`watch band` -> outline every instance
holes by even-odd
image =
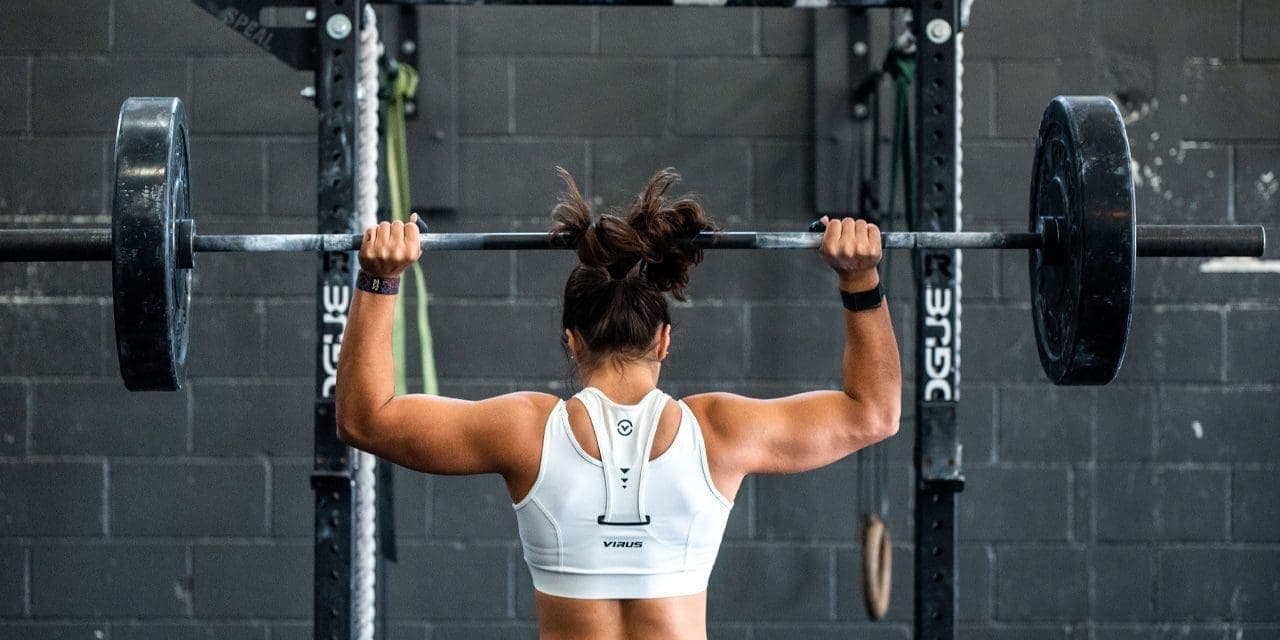
[[[362,270],[357,274],[356,285],[357,289],[377,294],[392,295],[398,293],[400,281],[400,277],[382,277],[374,275]]]
[[[844,308],[852,312],[856,312],[874,309],[881,307],[883,296],[882,286],[878,285],[874,288],[866,291],[852,293],[841,290],[840,295]]]

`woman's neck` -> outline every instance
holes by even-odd
[[[582,380],[584,387],[594,387],[616,402],[623,404],[633,404],[639,402],[651,391],[656,388],[660,369],[660,363],[641,360],[618,364],[611,362],[602,363],[599,367],[583,374]]]

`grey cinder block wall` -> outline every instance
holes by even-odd
[[[73,264],[0,265],[0,638],[292,640],[311,637],[310,469],[315,259],[307,256],[209,256],[200,256],[193,313],[193,382],[177,395],[129,395],[117,379],[107,266]],[[1103,389],[1055,389],[1040,380],[1027,308],[1025,256],[973,252],[964,259],[962,438],[969,484],[961,496],[961,635],[966,638],[1249,639],[1280,637],[1280,439],[1277,435],[1277,273],[1202,273],[1196,260],[1144,260],[1131,349],[1119,381]],[[622,202],[657,166],[676,165],[725,226],[795,229],[811,212],[811,22],[835,16],[794,10],[421,8],[426,96],[410,134],[416,204],[455,207],[457,215],[431,221],[441,230],[541,229],[558,187],[551,167],[568,166],[600,206]],[[1140,214],[1145,222],[1262,223],[1276,236],[1280,181],[1280,6],[1271,0],[977,1],[965,43],[965,227],[1022,227],[1038,112],[1054,93],[1101,93],[1118,97],[1128,118],[1137,171]],[[88,0],[0,4],[0,226],[105,226],[114,113],[128,95],[181,95],[191,110],[195,209],[203,232],[306,231],[314,228],[314,115],[297,91],[310,83],[181,0]],[[860,605],[858,472],[854,458],[806,475],[752,478],[738,500],[710,595],[712,635],[717,638],[907,638],[910,634],[910,415],[899,437],[887,444],[891,528],[897,550],[890,620],[868,623]],[[835,383],[838,315],[829,275],[812,255],[716,254],[695,272],[692,302],[680,305],[667,386],[677,394],[715,388],[769,396]],[[432,478],[401,471],[396,489],[401,560],[391,569],[389,609],[395,639],[531,638],[535,616],[507,499],[496,477]],[[445,393],[478,398],[520,388],[569,390],[553,324],[568,256],[493,254],[428,257],[436,349]],[[900,286],[893,297],[905,354],[911,354],[911,294]]]

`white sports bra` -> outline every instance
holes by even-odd
[[[598,599],[656,598],[694,594],[706,589],[732,505],[712,484],[701,427],[687,405],[680,401],[681,419],[672,446],[655,459],[649,460],[657,424],[670,396],[656,389],[635,405],[616,405],[597,389],[587,388],[575,396],[586,406],[601,455],[601,461],[588,455],[574,438],[563,399],[556,406],[546,423],[539,474],[527,496],[514,506],[524,553],[536,590],[559,597]]]

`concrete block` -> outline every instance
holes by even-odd
[[[988,138],[996,135],[997,122],[1004,126],[1003,121],[998,121],[996,113],[996,97],[997,65],[991,62],[980,60],[966,60],[964,65],[963,88],[963,113],[962,134],[964,141],[976,138]],[[1016,123],[1025,123],[1026,114],[1015,111]],[[1010,135],[1025,136],[1025,132],[1010,131]],[[966,34],[966,43],[970,42]]]
[[[1043,383],[1044,379],[1035,342],[1034,330],[1027,309],[1018,307],[970,304],[962,307],[962,343],[961,366],[962,378],[966,383],[981,382],[1028,382]]]
[[[810,54],[813,48],[813,20],[835,19],[845,12],[838,10],[831,11],[817,10],[795,11],[788,8],[764,7],[757,10],[760,17],[760,53],[767,56],[804,56]]]
[[[1098,461],[1119,461],[1144,462],[1152,460],[1154,456],[1157,393],[1153,390],[1140,388],[1102,388],[1097,391],[1096,428],[1096,454]]]
[[[1185,139],[1246,140],[1275,139],[1280,128],[1280,114],[1267,106],[1280,100],[1280,65],[1262,65],[1225,64],[1219,59],[1192,58],[1180,64],[1167,64],[1160,67],[1160,82],[1163,92],[1173,103],[1168,105],[1163,114],[1170,130],[1177,131]]]
[[[753,621],[760,622],[807,621],[830,618],[831,596],[829,584],[832,579],[829,552],[826,548],[783,545],[727,545],[722,547],[717,564],[722,570],[713,572],[709,589],[708,604],[711,619],[717,621]],[[736,568],[732,572],[724,571],[728,567]],[[762,589],[760,585],[768,585],[769,589]]]
[[[747,370],[751,377],[759,379],[795,379],[831,381],[832,385],[838,385],[840,378],[840,357],[844,342],[842,327],[843,318],[838,310],[838,300],[833,299],[828,305],[752,305],[747,320],[751,351],[748,357]]]
[[[959,614],[959,621],[984,621],[993,619],[995,600],[995,593],[993,587],[993,578],[995,563],[995,555],[991,548],[984,546],[962,545],[958,551]]]
[[[464,57],[459,60],[458,129],[462,134],[505,134],[511,132],[511,123],[514,118],[511,89],[512,67],[510,62],[503,58],[477,57]]]
[[[741,375],[747,363],[748,323],[740,306],[712,306],[695,305],[672,308],[672,344],[663,371],[673,378],[717,380]]]
[[[750,56],[755,50],[755,17],[752,12],[735,7],[694,7],[690,10],[672,11],[663,7],[622,7],[599,12],[599,50],[605,55],[680,57],[709,56]]]
[[[313,544],[275,542],[270,544],[197,544],[191,549],[193,586],[191,590],[191,610],[196,618],[228,618],[244,616],[254,618],[305,618],[311,615],[313,583]]]
[[[292,70],[284,64],[268,63],[256,56],[252,58],[208,58],[193,66],[191,84],[191,100],[188,106],[193,132],[208,133],[278,134],[287,133],[314,135],[317,130],[316,117],[313,102],[300,97],[301,88],[315,84],[312,72]]]
[[[429,536],[436,538],[474,540],[495,540],[514,541],[518,539],[518,535],[511,497],[501,476],[491,474],[483,476],[432,477],[429,496],[430,504],[427,532]]]
[[[1002,620],[1026,621],[1049,620],[1071,621],[1087,617],[1089,613],[1087,556],[1083,550],[1062,547],[1007,547],[997,552],[996,587],[999,596],[996,602],[996,618]]]
[[[580,143],[560,142],[495,142],[465,141],[459,147],[459,206],[468,218],[487,220],[486,228],[492,230],[511,218],[536,218],[546,228],[550,226],[550,213],[564,187],[555,173],[555,166],[563,166],[579,179],[579,186],[585,189],[586,146]]]
[[[742,632],[732,633],[727,629],[722,637],[726,639],[749,637],[755,640],[788,640],[796,638],[804,638],[808,640],[838,640],[852,637],[871,640],[904,640],[911,637],[909,629],[903,624],[888,625],[881,622],[877,623],[852,624],[848,623],[836,624],[797,623],[793,624],[764,624],[751,626],[751,636],[745,636]]]
[[[430,640],[533,640],[538,637],[538,629],[536,625],[522,622],[503,622],[495,623],[465,624],[467,623],[433,625],[430,629]]]
[[[110,41],[110,3],[100,0],[74,4],[8,3],[0,10],[0,33],[6,33],[5,43],[0,47],[5,53],[16,52],[44,53],[57,52],[107,52]],[[54,24],[57,28],[45,28]]]
[[[202,621],[195,624],[171,623],[113,623],[111,636],[113,640],[266,640],[268,627],[245,623],[214,623]]]
[[[1280,42],[1276,39],[1273,30],[1267,27],[1280,23],[1280,6],[1266,0],[1244,0],[1241,6],[1241,39],[1242,57],[1247,60],[1258,59],[1280,59]]]
[[[963,541],[1066,541],[1069,536],[1068,493],[1071,489],[1066,467],[1028,468],[971,465],[965,467],[966,489],[981,499],[962,495],[958,500],[958,532]]]
[[[1237,468],[1232,471],[1231,504],[1231,539],[1252,542],[1273,542],[1280,541],[1280,509],[1276,504],[1273,480],[1277,471],[1274,467],[1266,467],[1259,469],[1247,469]]]
[[[27,452],[28,437],[30,426],[29,420],[28,399],[30,394],[26,385],[14,382],[15,383],[0,383],[0,456],[16,456]]]
[[[108,224],[108,219],[99,217],[107,210],[108,155],[106,143],[101,138],[87,139],[48,138],[44,139],[11,139],[3,141],[7,159],[0,167],[0,218],[20,226],[37,227],[81,225],[96,226]],[[59,185],[55,190],[48,185]]]
[[[507,618],[507,578],[514,550],[506,545],[432,544],[422,545],[402,545],[400,549],[401,559],[396,563],[389,565],[389,612],[393,619],[419,620],[424,617],[442,622],[463,620],[478,621]]]
[[[1260,354],[1275,353],[1277,349],[1276,339],[1270,332],[1280,320],[1280,311],[1252,310],[1233,310],[1227,313],[1227,346],[1227,378],[1233,382],[1254,383],[1271,383],[1280,382],[1280,371],[1266,358],[1259,358]]]
[[[13,462],[0,463],[0,535],[14,537],[37,536],[101,536],[105,532],[102,520],[103,468],[100,462]]]
[[[1125,359],[1117,382],[1161,381],[1166,382],[1217,382],[1223,378],[1223,330],[1224,317],[1218,310],[1155,309],[1139,304],[1134,310]]]
[[[23,133],[29,131],[31,126],[29,101],[30,103],[29,89],[31,82],[30,64],[27,57],[1,57],[0,62],[0,76],[9,80],[14,87],[23,87],[23,89],[6,92],[0,98],[0,133]]]
[[[811,182],[814,161],[812,145],[807,141],[758,140],[754,145],[752,218],[758,223],[773,222],[782,223],[784,230],[803,231],[815,216],[814,191]],[[727,224],[739,222],[730,218],[723,221]]]
[[[157,58],[143,59],[84,58],[37,58],[32,65],[32,126],[36,132],[89,134],[105,137],[114,137],[118,112],[126,97],[138,95],[187,97],[187,79],[186,64],[182,61]],[[139,69],[146,69],[147,73],[139,73]]]
[[[19,638],[23,640],[79,640],[96,639],[100,637],[106,637],[108,626],[105,622],[99,623],[90,623],[3,621],[0,624],[0,637],[11,638]]]
[[[128,455],[175,455],[185,452],[189,428],[187,418],[188,397],[185,393],[138,395],[127,392],[121,382],[41,383],[33,387],[32,451],[51,454]]]
[[[1037,461],[1055,462],[1084,460],[1091,455],[1091,430],[1093,419],[1094,394],[1090,388],[1055,388],[1049,389],[1004,389],[999,391],[1000,400],[999,455],[1002,460]]]
[[[191,141],[190,157],[192,209],[200,219],[200,232],[211,233],[203,224],[214,216],[245,217],[260,217],[264,214],[266,188],[264,182],[267,176],[267,154],[261,142],[251,141],[197,138]]]
[[[267,504],[266,467],[259,461],[222,461],[215,463],[151,463],[117,462],[112,465],[109,503],[112,535],[151,537],[184,536],[197,537],[253,537],[267,534],[266,509]]]
[[[557,322],[558,310],[547,304],[537,303],[448,303],[440,302],[431,309],[438,372],[442,379],[510,376],[513,366],[525,376],[554,377],[563,373],[563,358]],[[504,353],[503,359],[492,361],[475,357],[475,353],[498,353]]]
[[[193,385],[193,452],[202,456],[250,457],[263,455],[278,456],[311,456],[314,426],[314,386],[308,383],[231,383],[197,382]]]
[[[31,614],[37,617],[101,618],[109,615],[132,618],[179,617],[187,615],[191,600],[191,576],[187,569],[185,548],[179,545],[106,543],[89,545],[75,544],[38,544],[31,547]]]
[[[674,128],[679,134],[705,136],[798,137],[809,135],[812,129],[811,104],[812,93],[810,64],[803,60],[771,59],[749,60],[704,59],[677,62]],[[760,95],[769,95],[769,100],[759,100]]]
[[[609,136],[656,136],[666,132],[669,94],[669,70],[667,62],[626,59],[547,59],[525,58],[513,62],[515,77],[515,133],[526,135]]]
[[[1162,390],[1160,397],[1161,406],[1157,445],[1157,459],[1171,461],[1269,462],[1280,458],[1280,444],[1259,421],[1259,416],[1270,415],[1275,402],[1272,392],[1228,389],[1185,389],[1170,387]]]
[[[713,220],[726,227],[750,217],[752,203],[750,150],[745,144],[709,142],[694,145],[663,140],[654,142],[598,142],[593,145],[592,203],[601,213],[615,206],[625,210],[643,190],[652,176],[664,167],[674,167],[681,173],[682,181],[668,189],[668,199],[673,200],[687,194],[694,196]]]
[[[1271,220],[1276,203],[1280,201],[1280,146],[1242,146],[1235,147],[1235,222],[1263,223]]]
[[[129,54],[209,56],[222,54],[266,57],[253,43],[224,24],[216,17],[193,4],[169,3],[162,0],[121,0],[114,5],[112,50],[116,52]],[[272,60],[262,59],[261,64],[271,64]]]
[[[1000,57],[1034,58],[1083,57],[1078,36],[1083,32],[1085,19],[1079,4],[1062,0],[1054,0],[1048,3],[1003,5],[974,5],[965,37],[965,57],[985,58]]]
[[[1275,608],[1277,589],[1280,589],[1276,576],[1280,574],[1280,552],[1273,549],[1232,549],[1188,547],[1163,549],[1158,552],[1158,569],[1162,588],[1157,593],[1156,615],[1162,619],[1185,621],[1213,619],[1238,619],[1253,622],[1273,622],[1280,619],[1280,611]]]
[[[263,320],[264,310],[261,303],[249,300],[209,300],[195,299],[189,315],[190,331],[190,345],[188,353],[188,367],[192,378],[209,377],[253,376],[262,374],[264,365]]]
[[[1030,139],[1015,141],[992,141],[974,140],[964,145],[964,179],[963,192],[966,227],[1026,229],[1028,224],[1028,192],[1034,155],[1034,128],[1026,135]],[[1038,123],[1038,114],[1033,121]]]
[[[17,303],[5,306],[5,341],[6,357],[0,363],[0,375],[70,375],[101,374],[105,360],[101,357],[103,332],[100,306],[95,303],[70,302],[66,303]],[[73,344],[77,348],[63,349],[50,349],[48,344]]]
[[[467,7],[458,12],[457,47],[462,54],[496,55],[501,54],[584,54],[592,51],[592,9],[587,7]]]
[[[0,615],[7,617],[20,617],[24,615],[27,598],[26,575],[27,570],[26,549],[20,545],[5,544],[0,546],[0,563],[5,569],[0,575]]]
[[[267,142],[267,174],[265,180],[267,188],[267,210],[272,218],[299,216],[314,228],[317,208],[317,170],[316,145],[313,140],[295,141],[284,139],[274,139]]]

